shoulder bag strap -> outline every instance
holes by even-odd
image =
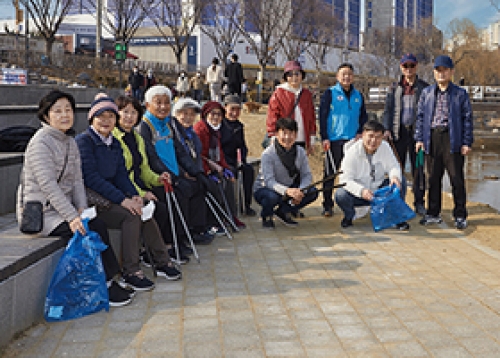
[[[301,95],[302,95],[303,89],[301,89],[295,100],[294,106],[293,107],[288,117],[291,118],[292,118],[293,115],[295,110],[299,103]]]

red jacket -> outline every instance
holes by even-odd
[[[295,113],[291,113],[295,103],[295,94],[281,87],[277,87],[269,101],[266,124],[268,136],[275,136],[275,127],[276,121],[280,118],[291,116],[293,118]],[[310,136],[316,134],[316,119],[314,106],[311,92],[307,89],[303,88],[298,107],[300,108],[303,120],[304,126],[306,145],[308,148],[310,145]]]
[[[208,126],[204,121],[201,120],[194,124],[193,128],[195,132],[198,136],[201,142],[202,146],[201,155],[205,158],[209,158],[210,133]],[[226,161],[224,155],[219,138],[219,153],[220,161],[216,163],[229,170],[229,166]],[[204,158],[203,163],[204,169],[207,174],[212,171],[209,166],[206,160]]]

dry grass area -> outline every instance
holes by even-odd
[[[494,209],[487,205],[479,203],[468,202],[469,219],[469,227],[462,233],[469,238],[477,240],[482,244],[495,250],[500,251],[500,236],[497,231],[500,229],[500,214]],[[245,126],[245,134],[250,156],[255,157],[260,157],[262,150],[261,143],[264,137],[265,129],[266,112],[267,108],[264,105],[257,114],[251,113],[242,113],[241,119]],[[310,157],[310,165],[315,179],[320,179],[322,175],[323,157],[319,146],[317,146],[314,155]],[[452,202],[450,194],[443,193],[443,209],[442,216],[448,225],[452,225],[451,216]],[[408,202],[412,202],[411,193],[410,189],[408,197]]]

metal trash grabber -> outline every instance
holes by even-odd
[[[217,213],[216,208],[212,205],[211,201],[217,205],[220,209],[223,214],[225,215],[225,214],[222,209],[213,196],[210,192],[207,192],[207,196],[205,196],[205,201],[207,205],[215,217],[217,221],[221,227],[224,231],[227,237],[231,240],[233,240],[233,238],[223,221]]]
[[[163,182],[166,195],[166,199],[169,213],[170,219],[171,228],[174,240],[173,239],[176,256],[176,264],[180,266],[180,255],[173,213],[171,200],[171,198],[174,204],[178,215],[180,219],[187,237],[191,246],[194,255],[198,263],[200,263],[200,259],[191,235],[188,228],[174,192],[172,185],[165,180]]]
[[[233,219],[230,207],[225,194],[224,191],[223,184],[224,186],[223,180],[221,177],[220,180],[217,186],[219,190],[226,211],[224,212],[221,207],[221,209],[223,213],[227,213],[227,215],[224,215],[226,219],[230,224],[233,229],[233,231],[237,232],[240,231]]]

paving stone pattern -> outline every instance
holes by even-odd
[[[278,223],[275,231],[264,231],[258,218],[243,218],[249,228],[235,235],[234,242],[220,236],[209,246],[200,246],[201,264],[192,262],[183,267],[183,281],[169,283],[159,277],[155,291],[137,294],[132,304],[73,321],[35,326],[10,345],[3,355],[10,357],[300,357],[500,357],[500,279],[498,272],[500,257],[497,253],[482,248],[445,224],[430,228],[421,227],[414,218],[411,231],[407,233],[389,230],[374,234],[368,218],[355,222],[355,226],[346,230],[339,229],[340,213],[331,218],[320,218],[320,206],[305,209],[306,219],[300,219],[300,228],[290,229]]]

